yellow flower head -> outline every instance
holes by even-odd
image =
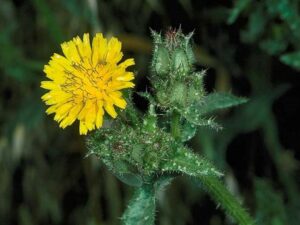
[[[49,91],[41,97],[49,107],[46,112],[48,114],[56,113],[54,118],[60,125],[60,127],[64,128],[72,124],[78,119],[80,123],[80,134],[85,134],[89,131],[102,126],[104,111],[114,118],[117,116],[114,106],[124,109],[127,106],[120,90],[134,87],[134,83],[130,82],[134,79],[134,73],[126,71],[126,68],[135,64],[132,58],[128,59],[121,63],[119,63],[123,56],[121,49],[121,43],[118,39],[113,37],[108,41],[101,33],[97,33],[90,45],[89,34],[84,34],[82,41],[79,37],[74,37],[71,41],[65,42],[61,45],[64,56],[58,54],[54,54],[48,64],[43,68],[46,75],[50,80],[41,82],[41,87]]]

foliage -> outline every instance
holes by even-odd
[[[233,9],[228,20],[229,23],[233,24],[240,14],[248,9],[247,15],[248,21],[247,27],[242,31],[241,36],[242,40],[247,43],[253,43],[258,42],[261,48],[271,55],[280,56],[280,60],[284,63],[298,69],[300,68],[300,64],[296,63],[299,61],[299,45],[297,42],[300,36],[300,14],[298,10],[299,6],[299,1],[295,0],[269,0],[258,3],[253,7],[248,0],[239,0]],[[290,45],[293,52],[287,51]],[[269,29],[265,28],[269,27]]]

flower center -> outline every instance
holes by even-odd
[[[104,64],[97,64],[95,68],[90,65],[85,65],[74,63],[72,65],[74,69],[71,71],[66,71],[66,80],[62,87],[63,90],[68,93],[71,93],[75,102],[86,101],[87,99],[92,100],[103,100],[103,97],[107,95],[107,90],[111,79],[107,79],[102,75],[109,71],[105,71],[106,67]]]

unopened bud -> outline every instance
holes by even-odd
[[[164,47],[163,46],[159,46],[156,51],[154,57],[155,58],[154,63],[154,68],[155,72],[159,75],[164,75],[168,73],[169,71],[169,64],[170,62],[168,50]]]
[[[188,58],[184,50],[180,49],[176,49],[178,50],[175,50],[172,56],[173,70],[175,71],[182,76],[184,76],[191,70],[191,66],[189,62]]]
[[[171,96],[169,97],[171,97],[171,101],[177,105],[183,106],[185,103],[187,89],[184,83],[183,83],[177,82],[179,83],[175,83],[173,87],[172,87],[174,91],[173,91]]]

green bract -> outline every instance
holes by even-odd
[[[179,142],[174,139],[170,134],[158,128],[154,128],[149,131],[143,127],[149,125],[145,122],[136,128],[129,127],[118,121],[110,128],[104,128],[99,130],[89,138],[87,143],[89,148],[90,154],[94,154],[98,156],[113,173],[118,176],[121,180],[130,185],[136,186],[140,186],[144,183],[156,177],[163,172],[180,172],[195,176],[203,174],[213,176],[218,176],[222,175],[206,160],[196,155],[189,149]],[[190,162],[183,162],[187,157]]]

